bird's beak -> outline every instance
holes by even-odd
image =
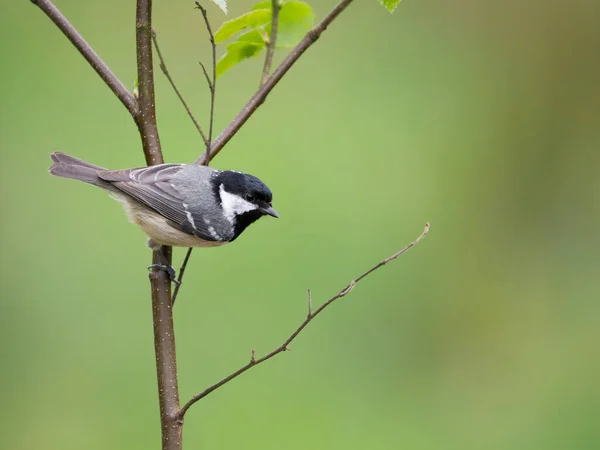
[[[276,218],[279,218],[279,215],[272,206],[268,205],[268,206],[260,208],[260,211],[264,214],[269,215]]]

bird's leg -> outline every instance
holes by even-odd
[[[165,256],[162,251],[162,246],[157,245],[150,239],[148,239],[148,245],[151,249],[157,253],[161,262],[160,264],[153,264],[147,268],[152,271],[153,269],[165,271],[169,275],[169,280],[177,285],[181,284],[177,279],[176,275],[176,271],[168,262]]]
[[[152,270],[155,269],[164,271],[168,274],[170,281],[178,285],[181,283],[177,280],[176,273],[175,269],[170,265],[157,264],[153,264],[149,266],[148,265],[148,270]]]

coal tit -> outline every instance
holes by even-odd
[[[208,247],[222,245],[233,241],[251,224],[264,215],[279,216],[272,206],[272,193],[266,185],[254,176],[234,171],[223,171],[200,165],[176,164],[164,164],[146,167],[118,170],[108,170],[63,153],[51,153],[53,163],[48,172],[55,176],[79,180],[102,188],[123,204],[131,222],[137,224],[149,238],[148,246],[155,249],[162,245],[185,247]]]

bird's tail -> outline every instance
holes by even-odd
[[[66,154],[61,152],[55,152],[50,155],[53,162],[48,171],[52,175],[59,177],[75,179],[104,188],[109,188],[109,185],[98,176],[97,172],[107,170],[103,168]]]

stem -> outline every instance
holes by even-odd
[[[211,44],[212,50],[212,73],[213,75],[212,82],[202,62],[200,63],[211,94],[209,128],[209,134],[207,139],[196,122],[184,101],[181,97],[174,83],[171,83],[183,103],[194,121],[205,142],[206,148],[206,152],[210,154],[212,141],[214,118],[215,97],[216,85],[216,45],[213,32],[208,18],[206,9],[201,6],[199,2],[195,2],[196,8],[200,10],[203,16]],[[172,304],[173,306],[179,292],[184,274],[193,249],[189,247],[180,270],[178,280],[172,298]],[[154,34],[155,42],[158,54],[161,59],[161,67],[164,66]],[[163,72],[170,78],[167,74],[165,65]],[[210,161],[206,160],[204,164],[208,166]]]
[[[189,116],[193,122],[197,130],[201,136],[204,142],[205,146],[209,147],[209,141],[200,126],[176,85],[168,70],[158,43],[156,31],[152,29],[152,37],[153,41],[159,60],[159,66],[161,70],[166,77]]]
[[[272,12],[271,31],[266,51],[266,55],[263,70],[261,82],[261,86],[265,84],[269,76],[271,69],[272,62],[276,44],[278,25],[279,12],[281,7],[279,1],[280,0],[272,0]]]
[[[70,41],[122,103],[134,118],[137,116],[138,112],[135,98],[98,55],[60,11],[48,0],[31,0],[33,4],[37,5],[55,24]]]
[[[208,142],[206,148],[206,153],[210,154],[212,146],[212,142],[214,119],[215,96],[216,88],[216,45],[213,32],[208,18],[207,11],[199,2],[195,2],[196,8],[200,10],[202,14],[208,32],[212,50],[212,82],[210,79],[204,65],[200,63],[207,81],[211,94]],[[210,161],[208,158],[203,164],[208,165]]]
[[[152,298],[153,322],[161,425],[163,450],[182,450],[182,421],[178,418],[179,404],[175,340],[173,323],[170,280],[164,271],[152,271],[150,275]],[[138,101],[140,114],[135,118],[140,133],[147,165],[162,164],[163,160],[156,120],[154,90],[152,47],[152,26],[151,22],[152,0],[137,0],[136,15],[136,40],[139,93]],[[162,259],[159,252],[163,251],[164,259],[171,265],[172,257],[172,247],[163,247],[153,252],[153,264],[161,264]]]
[[[186,253],[184,260],[180,269],[178,278],[174,292],[172,298],[172,305],[174,305],[176,299],[179,292],[184,274],[189,260],[193,249],[192,247],[189,247]]]
[[[153,326],[157,373],[162,441],[162,450],[182,450],[182,429],[183,421],[178,418],[179,400],[176,355],[171,298],[171,284],[165,271],[151,271],[149,276],[151,284]],[[162,250],[156,250],[153,255],[153,264],[164,264],[159,252]],[[171,260],[171,247],[162,247],[163,256]]]
[[[139,95],[137,102],[139,106],[139,114],[136,118],[136,123],[141,136],[145,158],[148,165],[163,164],[163,160],[157,126],[155,108],[153,68],[151,14],[152,0],[137,0],[136,19],[136,35],[137,67]]]
[[[320,36],[337,16],[348,7],[353,0],[341,0],[333,9],[319,24],[309,31],[301,41],[290,53],[261,87],[252,97],[239,113],[215,140],[212,144],[210,152],[205,152],[194,162],[197,164],[204,164],[213,159],[245,123],[265,100],[268,95],[281,79],[306,50],[319,39]]]

